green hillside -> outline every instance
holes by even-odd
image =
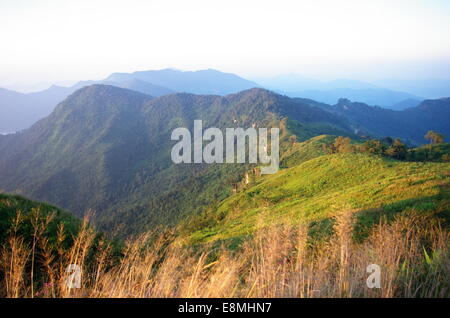
[[[325,230],[331,225],[330,221],[337,211],[344,209],[359,210],[360,231],[364,232],[366,227],[377,221],[381,215],[389,216],[412,209],[425,212],[432,212],[449,219],[450,207],[449,185],[450,165],[446,163],[403,162],[366,154],[345,154],[321,155],[317,149],[317,142],[327,137],[322,136],[298,145],[299,149],[306,150],[305,155],[313,156],[314,150],[320,156],[294,166],[272,175],[261,178],[245,189],[227,199],[214,208],[207,212],[190,219],[180,228],[184,236],[190,243],[213,241],[243,237],[253,232],[258,224],[297,223],[310,223],[312,233]],[[303,158],[294,158],[301,163]]]
[[[292,167],[299,164],[312,159],[326,154],[324,150],[323,145],[328,144],[334,142],[336,136],[328,135],[320,135],[302,142],[294,142],[286,149],[282,155],[281,160],[281,167],[285,168]]]

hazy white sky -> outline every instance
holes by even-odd
[[[390,77],[399,78],[450,78],[450,0],[295,0],[291,1],[237,0],[216,1],[212,0],[129,0],[125,1],[103,0],[76,1],[46,0],[0,0],[0,87],[30,87],[34,84],[59,83],[84,79],[99,79],[118,71],[124,72],[171,67],[186,70],[213,68],[249,77],[295,73],[318,78],[349,78],[370,80]]]

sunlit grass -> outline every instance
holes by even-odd
[[[187,233],[191,242],[200,242],[231,238],[251,233],[255,230],[256,219],[263,218],[268,225],[283,222],[302,223],[322,220],[331,217],[336,210],[344,207],[359,210],[379,208],[389,210],[396,204],[405,206],[395,212],[408,208],[416,208],[420,210],[430,205],[429,201],[435,201],[450,207],[449,196],[443,194],[448,184],[448,177],[450,173],[450,164],[443,163],[402,162],[365,154],[337,154],[317,157],[292,168],[281,170],[278,174],[261,178],[255,184],[232,196],[223,202],[218,207],[190,220],[190,224],[195,223],[195,218],[204,218],[205,220],[197,231]]]

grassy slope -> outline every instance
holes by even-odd
[[[283,152],[281,156],[281,160],[280,164],[281,168],[287,168],[292,167],[304,162],[320,156],[325,154],[323,147],[324,144],[328,144],[334,142],[336,136],[328,135],[319,135],[307,140],[303,142],[297,142],[293,143],[290,147]]]
[[[310,160],[296,157],[297,162],[304,162],[275,174],[257,180],[254,185],[226,199],[215,209],[189,220],[181,229],[183,236],[193,243],[212,241],[242,237],[252,233],[259,222],[269,224],[289,222],[310,222],[318,228],[329,223],[329,219],[340,209],[353,209],[360,210],[359,216],[363,224],[374,222],[374,217],[383,214],[390,215],[412,208],[421,211],[429,211],[442,212],[441,216],[448,217],[450,204],[448,192],[450,165],[445,163],[402,162],[364,154],[339,154],[321,156]],[[308,147],[310,156],[314,156],[314,148],[320,156],[317,140],[324,136],[309,141],[315,147]],[[305,148],[305,144],[298,144],[299,148]]]

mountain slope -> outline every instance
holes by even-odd
[[[450,220],[450,201],[448,176],[450,175],[450,165],[446,163],[427,163],[401,162],[364,154],[351,154],[321,155],[317,157],[271,175],[258,179],[240,192],[230,197],[201,215],[191,217],[181,227],[185,240],[194,243],[239,238],[253,233],[259,223],[267,224],[294,223],[311,223],[312,230],[320,230],[329,223],[335,212],[344,209],[358,210],[360,221],[367,226],[381,215],[390,215],[411,209],[415,209],[424,213],[428,210]]]
[[[140,136],[134,134],[141,123],[138,108],[149,96],[126,90],[112,89],[106,86],[92,86],[75,92],[64,104],[60,104],[50,116],[40,121],[30,129],[18,134],[4,136],[5,142],[1,144],[0,168],[2,177],[1,189],[14,184],[25,193],[31,192],[31,197],[40,199],[58,204],[70,201],[71,205],[63,205],[73,211],[79,211],[88,207],[97,208],[99,194],[111,178],[107,171],[107,166],[114,163],[114,172],[120,173],[128,168],[125,157],[116,158],[109,154],[121,147],[138,146]],[[144,131],[144,127],[140,126],[140,130]]]
[[[424,131],[429,122],[432,126],[431,130],[438,131],[444,133],[448,138],[450,135],[450,97],[446,98],[437,99],[431,100],[426,100],[421,103],[416,107],[410,108],[405,111],[405,113],[415,119],[419,127]]]

